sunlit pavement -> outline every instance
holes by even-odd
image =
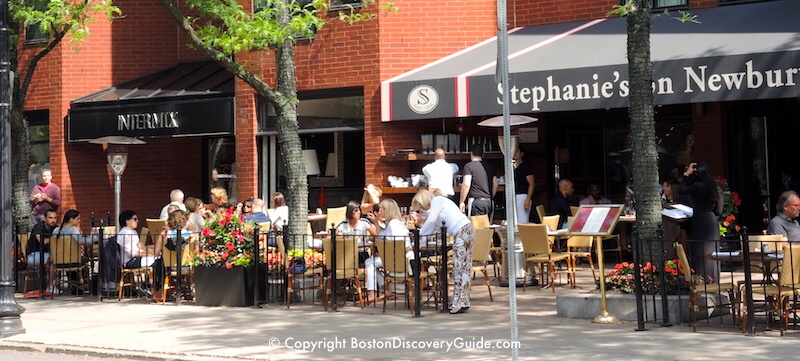
[[[429,307],[423,308],[423,317],[415,318],[398,302],[382,314],[381,303],[362,310],[351,302],[339,307],[339,312],[325,312],[321,305],[294,305],[288,310],[280,304],[265,305],[261,308],[216,308],[195,306],[188,302],[180,306],[155,304],[140,300],[100,302],[64,296],[49,300],[17,300],[28,310],[21,316],[26,332],[0,341],[0,346],[30,347],[42,351],[86,350],[137,358],[186,359],[255,359],[259,360],[316,359],[372,359],[379,360],[438,359],[509,359],[511,338],[508,288],[501,288],[493,281],[494,302],[489,302],[488,291],[480,280],[473,283],[471,310],[461,315],[442,314]],[[593,324],[589,320],[556,318],[555,296],[559,294],[590,291],[595,287],[589,270],[578,271],[578,289],[557,282],[556,292],[529,286],[526,292],[517,289],[519,357],[525,360],[541,359],[600,360],[618,359],[645,360],[789,359],[795,359],[800,331],[790,330],[785,337],[775,337],[771,333],[749,338],[733,327],[720,325],[719,321],[701,322],[697,334],[684,324],[667,328],[648,323],[648,331],[635,331],[635,322],[606,325]]]

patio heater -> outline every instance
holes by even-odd
[[[147,144],[143,141],[135,138],[120,136],[106,136],[89,141],[93,144],[101,144],[106,152],[108,164],[114,177],[114,187],[115,205],[114,222],[116,226],[116,233],[119,233],[120,226],[118,220],[120,212],[121,178],[127,164],[127,147],[130,145],[136,145]]]

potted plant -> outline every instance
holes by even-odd
[[[254,283],[256,270],[253,257],[254,243],[253,230],[245,230],[243,220],[230,209],[223,214],[207,220],[200,234],[199,249],[193,251],[190,264],[195,267],[195,283],[196,301],[197,305],[214,306],[247,306],[253,304]]]

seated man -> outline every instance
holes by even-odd
[[[587,190],[588,196],[580,200],[579,203],[581,205],[606,204],[611,204],[611,200],[610,200],[602,195],[600,186],[596,184],[590,184]]]
[[[137,232],[139,218],[134,210],[126,210],[120,213],[118,221],[121,227],[116,240],[120,247],[121,251],[121,263],[123,267],[131,269],[136,268],[153,267],[153,287],[156,292],[154,293],[145,286],[140,286],[140,291],[150,296],[154,294],[158,294],[163,284],[164,276],[163,262],[161,258],[161,251],[162,247],[160,240],[156,244],[153,254],[148,254],[147,250],[139,248],[139,236]]]
[[[780,234],[787,238],[789,242],[800,242],[800,223],[796,220],[800,215],[800,198],[796,192],[792,191],[784,191],[779,197],[776,207],[777,215],[770,220],[767,230],[769,234]]]
[[[54,266],[50,261],[50,242],[54,228],[57,222],[57,214],[54,209],[45,210],[44,219],[36,224],[31,231],[26,248],[28,266],[40,266],[41,258],[47,266],[50,285],[47,287],[46,292],[57,294],[63,293],[59,289],[55,287],[56,281],[56,271]]]

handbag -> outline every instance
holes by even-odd
[[[289,271],[292,274],[302,274],[306,272],[307,271],[307,267],[304,258],[300,257],[301,258],[295,258],[291,261],[292,263],[291,267]]]

